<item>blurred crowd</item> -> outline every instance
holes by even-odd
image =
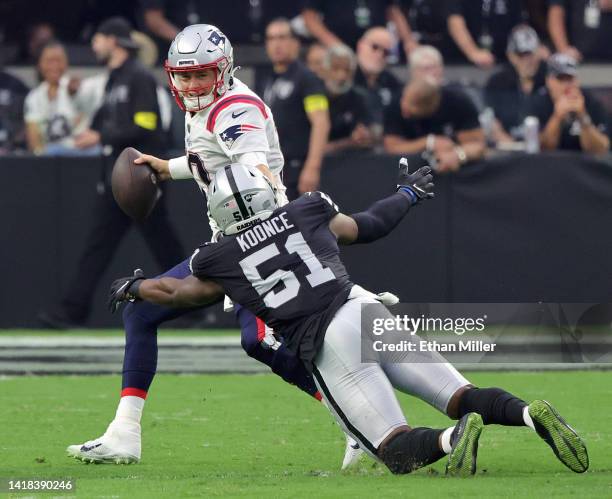
[[[612,0],[300,0],[226,0],[221,3],[204,0],[128,0],[120,4],[100,1],[22,2],[7,0],[0,5],[3,65],[35,65],[39,83],[32,89],[0,66],[0,154],[24,151],[39,155],[87,155],[104,153],[105,142],[99,123],[111,71],[100,68],[99,74],[82,80],[71,76],[69,59],[80,61],[84,48],[106,65],[108,58],[104,37],[116,37],[116,30],[102,30],[109,18],[130,30],[128,47],[145,67],[161,66],[170,42],[183,26],[201,22],[217,25],[234,44],[236,63],[240,65],[241,46],[256,46],[265,52],[269,65],[255,68],[255,89],[273,110],[286,160],[286,175],[295,177],[295,190],[306,191],[319,181],[300,174],[327,153],[369,149],[396,154],[421,154],[441,172],[455,170],[468,162],[480,159],[490,148],[533,151],[563,149],[602,155],[610,150],[610,114],[593,93],[580,84],[580,63],[612,63]],[[467,87],[446,77],[445,67],[450,64],[474,65],[489,75],[484,87]],[[172,142],[172,101],[164,84],[158,84],[159,127],[170,147],[181,148],[181,142]]]

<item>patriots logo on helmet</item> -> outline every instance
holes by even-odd
[[[245,133],[256,130],[260,130],[261,128],[257,126],[248,124],[240,124],[236,125],[233,125],[227,128],[220,134],[220,138],[225,142],[229,149],[231,148],[235,141],[241,136]]]
[[[208,39],[211,43],[218,47],[219,49],[224,50],[225,46],[225,42],[226,38],[221,34],[219,32],[213,31],[210,35]]]

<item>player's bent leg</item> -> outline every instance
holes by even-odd
[[[563,464],[576,473],[583,473],[588,469],[589,465],[588,451],[584,443],[575,431],[547,401],[537,400],[529,404],[500,388],[478,388],[470,386],[458,391],[449,404],[449,417],[460,416],[472,412],[476,412],[481,415],[485,424],[499,424],[509,426],[527,426],[535,430],[538,434],[551,448],[556,456]]]
[[[476,423],[473,419],[464,425],[469,431],[463,430],[451,441],[451,435],[454,429],[440,430],[428,428],[409,429],[390,382],[381,367],[376,363],[362,363],[360,335],[360,309],[362,298],[349,301],[339,310],[327,329],[323,345],[314,361],[313,375],[330,410],[341,426],[357,440],[362,448],[372,457],[380,460],[394,473],[407,473],[437,461],[456,448],[470,457],[466,462],[472,464],[471,457],[477,454],[473,451],[478,442],[479,431],[475,430]],[[444,434],[448,435],[448,450],[443,450]]]
[[[137,301],[127,305],[123,312],[123,321],[126,334],[126,343],[124,357],[122,386],[123,390],[130,388],[148,391],[156,372],[158,350],[157,345],[157,327],[165,322],[181,316],[191,311],[193,309],[175,309],[141,301]],[[181,279],[191,274],[189,267],[189,258],[157,277],[170,277]]]
[[[311,375],[306,369],[300,359],[287,350],[282,343],[276,349],[266,348],[261,344],[265,333],[265,324],[253,314],[238,304],[234,304],[234,310],[239,320],[241,331],[241,344],[246,353],[253,358],[269,366],[273,372],[287,382],[296,386],[309,395],[321,401],[321,395]],[[355,465],[363,455],[363,451],[356,440],[347,434],[345,452],[341,468],[343,470]]]
[[[407,351],[384,352],[380,354],[380,364],[388,379],[395,388],[403,392],[417,397],[431,405],[440,411],[446,413],[447,408],[453,396],[462,388],[470,385],[468,380],[463,376],[437,352],[417,351]],[[362,322],[371,323],[375,319],[392,319],[393,315],[381,303],[375,303],[363,309],[362,314]],[[369,341],[375,341],[377,338],[371,337]]]
[[[156,372],[157,360],[157,329],[160,324],[186,313],[190,309],[173,309],[159,306],[146,302],[139,301],[126,305],[122,314],[126,333],[121,396],[115,417],[104,434],[99,438],[80,445],[70,445],[67,450],[69,455],[88,462],[113,463],[117,464],[138,462],[141,457],[141,417],[148,391]],[[187,259],[161,275],[178,278],[182,278],[190,274]]]

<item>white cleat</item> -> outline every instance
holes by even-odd
[[[118,423],[114,420],[109,426],[104,435],[97,439],[85,442],[84,444],[68,446],[66,450],[68,455],[87,463],[106,463],[123,464],[138,463],[141,455],[141,432],[140,425],[134,422],[124,423]]]
[[[341,470],[345,470],[354,466],[355,466],[363,454],[364,452],[360,447],[358,442],[348,435],[346,437],[346,444],[345,453],[342,465]]]

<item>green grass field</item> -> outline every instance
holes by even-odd
[[[450,479],[443,476],[444,461],[408,476],[393,476],[370,460],[364,460],[360,468],[347,473],[339,472],[344,446],[343,435],[322,406],[272,375],[173,376],[160,374],[153,384],[143,419],[143,457],[140,465],[87,465],[65,456],[65,446],[100,436],[114,414],[120,382],[119,377],[21,377],[0,379],[0,478],[75,478],[77,497],[174,498],[212,496],[235,497],[565,497],[612,497],[612,445],[610,419],[611,377],[609,372],[534,372],[528,373],[481,373],[469,375],[473,382],[482,386],[501,386],[526,399],[548,398],[584,438],[589,449],[591,469],[581,476],[565,469],[533,431],[523,428],[486,427],[480,440],[479,469],[475,478]],[[400,399],[411,425],[445,427],[449,420],[421,402],[401,394]]]

